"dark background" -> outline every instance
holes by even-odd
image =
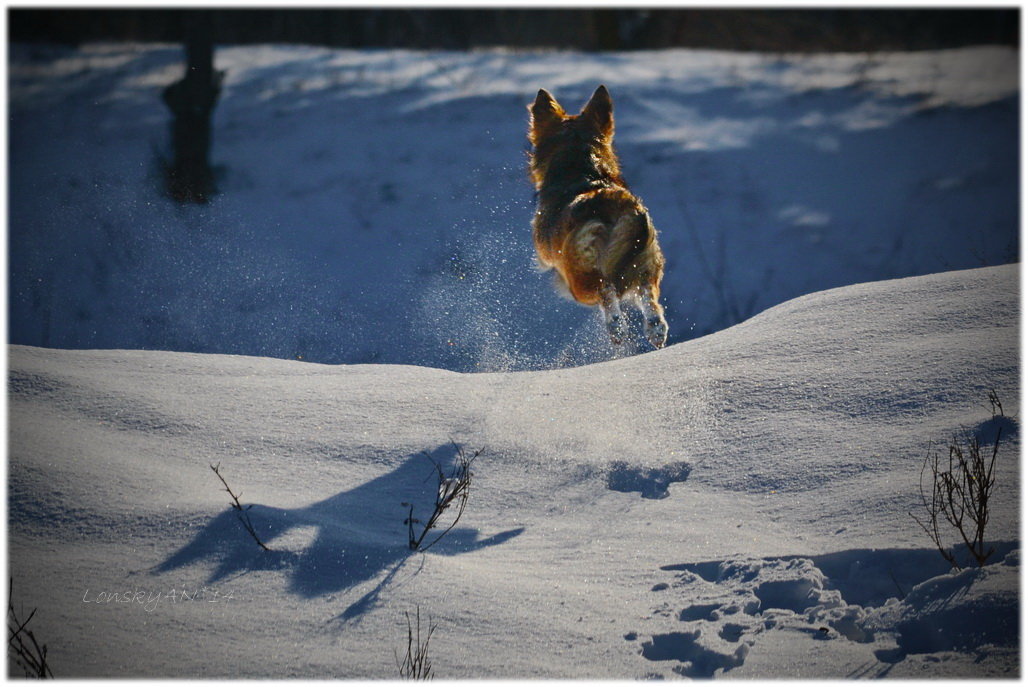
[[[44,41],[71,44],[98,40],[175,42],[183,39],[191,15],[209,11],[217,44],[296,43],[355,48],[412,48],[462,50],[486,46],[570,48],[584,50],[623,50],[683,47],[762,51],[843,51],[940,49],[982,44],[1019,45],[1019,9],[672,9],[354,9],[91,9],[9,9],[9,40],[16,42]]]

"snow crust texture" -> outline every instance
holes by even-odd
[[[9,557],[16,602],[37,610],[34,631],[48,643],[55,676],[397,678],[394,651],[404,651],[406,611],[433,618],[432,660],[439,678],[675,678],[1016,677],[1019,673],[1019,266],[1010,265],[850,286],[793,299],[724,331],[647,354],[568,369],[472,374],[404,365],[323,365],[265,358],[148,351],[9,348]],[[952,572],[909,514],[921,508],[918,484],[925,455],[969,433],[992,437],[1002,427],[988,538],[997,551],[985,567]],[[407,503],[423,519],[435,495],[434,464],[450,466],[455,444],[484,452],[476,462],[468,508],[456,528],[426,554],[407,549]],[[271,552],[262,551],[241,525],[210,465],[218,464]],[[1005,404],[1002,417],[986,401],[992,390]]]

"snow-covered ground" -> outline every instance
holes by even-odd
[[[486,50],[467,53],[339,50],[294,46],[220,47],[215,56],[226,82],[213,121],[213,161],[222,168],[220,194],[209,207],[179,208],[160,194],[159,157],[168,154],[168,114],[159,92],[183,73],[181,46],[93,44],[76,49],[14,44],[9,55],[10,209],[10,324],[13,343],[62,348],[120,348],[244,354],[329,363],[401,362],[461,371],[546,369],[610,358],[596,313],[555,297],[548,276],[533,272],[529,228],[534,203],[525,163],[527,105],[541,86],[577,109],[601,81],[614,94],[618,144],[626,177],[651,210],[669,262],[663,292],[673,343],[709,334],[798,295],[849,284],[1011,262],[1018,256],[1018,53],[1002,47],[916,53],[788,56],[681,50],[611,54]]]
[[[182,74],[181,47],[96,44],[74,48],[16,45],[9,52],[8,556],[16,606],[39,609],[31,622],[57,676],[396,677],[411,612],[436,623],[429,650],[438,677],[1009,677],[1019,673],[1019,277],[1018,256],[1018,53],[1000,47],[898,54],[781,56],[699,51],[625,53],[353,51],[291,46],[221,47],[215,57],[227,80],[212,124],[220,193],[209,207],[178,207],[159,193],[169,117],[159,91]],[[653,214],[669,264],[663,290],[673,344],[665,350],[615,359],[596,313],[560,299],[533,266],[528,226],[534,205],[525,169],[526,105],[541,86],[576,108],[602,81],[613,93],[624,174]],[[997,551],[986,567],[953,574],[915,520],[922,461],[966,431],[989,443],[1003,427],[989,536]],[[435,489],[432,461],[452,461],[453,443],[478,451],[468,509],[455,529],[425,554],[407,550],[407,502],[423,520]],[[211,465],[218,465],[272,551],[261,551],[232,510]],[[1005,407],[998,418],[987,400],[994,389]]]
[[[404,365],[333,366],[268,358],[126,350],[71,351],[9,346],[9,557],[16,603],[38,610],[32,622],[58,676],[395,677],[406,639],[405,611],[435,623],[429,651],[438,677],[1013,677],[1019,673],[1019,267],[1010,265],[850,286],[792,299],[734,327],[652,353],[569,369],[472,374]],[[1003,427],[988,536],[998,551],[987,566],[952,574],[908,512],[918,513],[920,466],[931,445],[942,451],[955,434],[969,432],[989,441]],[[422,555],[408,552],[405,501],[423,518],[434,489],[432,458],[445,464],[452,457],[451,440],[480,454],[464,518],[438,545]],[[243,528],[209,465],[218,463],[272,552],[261,551]],[[1006,416],[996,417],[986,398],[994,389]]]

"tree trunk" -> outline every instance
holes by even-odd
[[[178,202],[206,203],[215,191],[214,176],[208,159],[211,140],[210,119],[219,94],[223,73],[213,70],[213,34],[211,16],[207,11],[187,12],[185,18],[186,40],[186,69],[184,77],[163,90],[163,99],[173,115],[171,129],[173,160],[165,172],[169,195]]]

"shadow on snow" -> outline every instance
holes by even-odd
[[[347,620],[360,616],[374,605],[382,591],[414,552],[408,548],[405,501],[414,505],[414,517],[425,521],[433,508],[438,479],[434,461],[447,473],[453,466],[454,446],[445,444],[427,456],[421,453],[410,456],[396,469],[359,486],[302,508],[284,508],[252,503],[247,512],[260,539],[273,550],[262,551],[243,527],[236,511],[230,507],[212,519],[191,541],[163,561],[153,572],[162,573],[203,561],[217,562],[207,582],[214,583],[235,575],[260,570],[281,570],[288,574],[288,590],[307,599],[346,590],[386,573],[376,586],[344,611],[339,619]],[[504,543],[524,531],[519,527],[484,538],[475,528],[454,527],[430,550],[440,555],[457,555]],[[315,529],[313,540],[299,550],[276,547],[276,540],[296,529]],[[440,523],[439,533],[451,521]]]

